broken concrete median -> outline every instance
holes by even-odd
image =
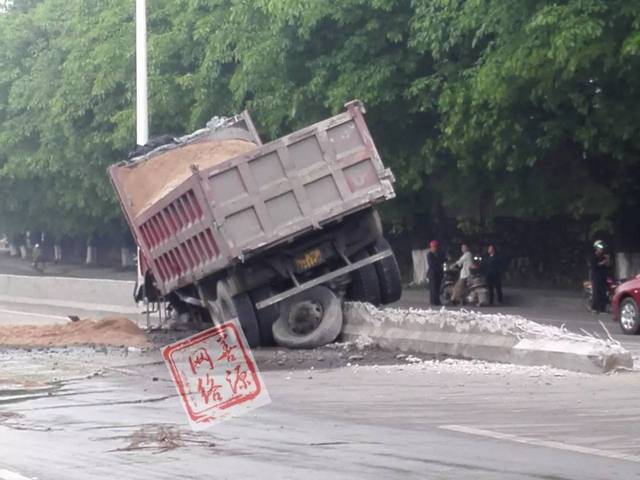
[[[599,338],[569,332],[562,328],[539,324],[514,315],[489,314],[463,310],[378,309],[368,304],[358,303],[346,303],[344,307],[344,323],[342,336],[346,340],[369,339],[372,344],[384,349],[448,356],[525,365],[544,365],[569,370],[592,373],[602,373],[618,369],[633,368],[633,357],[616,340]]]

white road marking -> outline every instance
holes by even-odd
[[[29,312],[12,310],[0,309],[0,313],[5,313],[19,315],[29,316],[43,318],[62,320],[69,321],[68,317],[54,315],[46,314],[33,313]]]
[[[640,456],[627,454],[570,444],[554,441],[523,437],[511,434],[498,432],[460,425],[442,425],[437,428],[446,430],[491,438],[525,444],[550,448],[603,457],[640,463]]]
[[[15,472],[3,469],[0,469],[0,480],[32,480],[31,478],[27,477]]]

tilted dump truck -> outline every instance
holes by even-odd
[[[274,344],[296,348],[312,347],[335,341],[342,328],[342,303],[344,299],[369,302],[376,305],[398,301],[402,291],[397,261],[385,237],[374,205],[394,197],[392,172],[384,167],[365,122],[361,102],[348,102],[345,112],[263,145],[247,112],[110,167],[109,174],[139,249],[146,298],[168,301],[176,316],[194,316],[216,323],[237,317],[250,346]]]

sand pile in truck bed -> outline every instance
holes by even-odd
[[[0,345],[11,346],[31,346],[35,347],[48,346],[62,346],[96,344],[100,345],[145,347],[150,345],[145,333],[132,321],[123,317],[107,317],[98,321],[90,319],[85,319],[65,324],[47,325],[0,326]]]
[[[229,139],[225,140],[217,140],[186,144],[132,164],[118,167],[118,175],[122,182],[133,215],[136,216],[179,185],[192,174],[189,166],[196,165],[201,170],[214,166],[234,157],[253,150],[257,147],[254,143],[243,140]]]

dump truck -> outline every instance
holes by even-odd
[[[393,251],[384,236],[376,205],[395,197],[392,172],[383,164],[364,119],[365,107],[357,100],[344,105],[347,111],[263,145],[250,116],[246,111],[229,119],[216,119],[203,129],[109,167],[108,172],[133,235],[139,247],[139,260],[143,278],[141,291],[147,300],[168,302],[174,315],[192,317],[215,324],[237,318],[250,346],[275,344],[293,348],[309,348],[335,341],[342,329],[342,301],[362,301],[378,305],[396,302],[401,294],[400,272]]]

